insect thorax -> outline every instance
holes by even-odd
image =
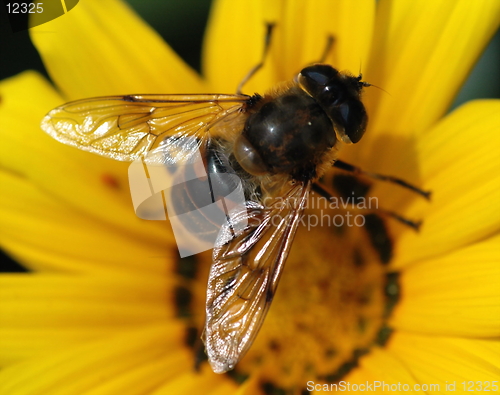
[[[336,138],[331,121],[314,99],[298,87],[293,87],[283,94],[271,99],[265,97],[261,105],[256,107],[245,123],[243,134],[258,152],[265,163],[270,173],[277,174],[289,174],[295,179],[301,181],[314,178],[316,167],[322,162],[324,154],[336,144]]]

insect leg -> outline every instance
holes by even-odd
[[[342,161],[338,160],[334,162],[333,166],[340,169],[350,172],[357,175],[364,175],[374,179],[390,182],[399,185],[412,191],[420,195],[429,200],[430,200],[431,191],[425,191],[399,178],[365,171],[360,168]]]
[[[382,208],[378,208],[378,212],[379,211],[392,218],[403,224],[408,226],[412,228],[416,231],[418,232],[422,223],[422,221],[414,221],[406,218],[392,211],[383,209]]]
[[[392,211],[383,209],[381,208],[377,208],[377,211],[382,213],[394,219],[403,224],[412,228],[416,231],[418,231],[421,225],[422,221],[414,221],[406,218]],[[329,201],[335,200],[335,197],[321,185],[315,182],[312,187],[313,192],[314,192],[325,198]]]
[[[268,50],[270,46],[273,28],[275,27],[275,23],[267,23],[266,26],[267,30],[266,31],[265,41],[263,54],[261,60],[257,65],[253,67],[243,79],[238,86],[237,90],[237,94],[242,94],[242,88],[248,81],[264,64],[265,59],[267,55]]]

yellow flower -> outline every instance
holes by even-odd
[[[0,392],[7,394],[130,394],[213,393],[304,393],[342,380],[351,386],[385,384],[401,392],[420,384],[427,392],[442,392],[452,384],[458,393],[471,388],[495,390],[500,374],[500,217],[499,100],[481,100],[467,104],[442,119],[450,102],[500,20],[500,4],[497,0],[420,2],[381,0],[376,6],[374,1],[216,1],[205,41],[204,80],[194,72],[124,5],[115,0],[80,2],[70,13],[30,31],[55,86],[34,72],[27,72],[0,83],[0,200],[1,246],[33,273],[0,276]],[[180,262],[171,232],[165,223],[141,221],[133,213],[126,178],[128,164],[111,161],[57,143],[39,129],[40,120],[50,109],[70,100],[109,94],[149,93],[233,92],[244,74],[260,59],[265,21],[276,21],[277,28],[265,67],[245,87],[246,92],[263,92],[278,81],[291,79],[301,67],[319,58],[329,33],[336,37],[335,49],[327,61],[339,69],[357,72],[361,61],[364,79],[387,90],[368,89],[365,98],[370,118],[368,131],[360,144],[344,149],[340,158],[369,170],[399,176],[434,193],[430,203],[393,185],[375,183],[370,191],[385,208],[424,221],[419,234],[384,217],[372,216],[371,228],[350,228],[342,235],[321,227],[299,231],[273,306],[253,347],[231,375],[216,375],[203,363],[199,372],[194,370],[196,329],[202,325],[206,274],[211,254]]]

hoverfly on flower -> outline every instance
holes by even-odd
[[[332,164],[351,172],[360,170],[336,159],[339,142],[350,144],[359,142],[366,129],[368,116],[361,100],[362,88],[370,86],[362,77],[339,71],[328,64],[319,63],[303,68],[294,80],[280,84],[263,95],[244,95],[238,90],[238,94],[146,94],[100,97],[73,101],[50,111],[42,121],[42,129],[60,142],[116,160],[133,161],[143,158],[161,165],[175,165],[184,172],[197,170],[190,167],[194,155],[201,154],[210,189],[208,202],[214,203],[232,192],[235,186],[226,175],[234,175],[243,182],[245,204],[224,223],[218,223],[206,215],[192,233],[202,239],[208,234],[217,235],[209,277],[206,302],[206,321],[203,337],[209,362],[216,373],[222,373],[232,369],[248,350],[258,333],[272,302],[303,211],[312,189],[321,194],[328,193],[317,181]],[[179,188],[172,189],[172,200],[200,210],[207,202],[207,196],[202,196],[198,180],[181,174],[187,181]],[[403,185],[425,194],[400,180],[374,175]],[[259,69],[259,64],[249,75]]]

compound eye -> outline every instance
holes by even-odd
[[[241,134],[237,139],[235,143],[234,150],[234,154],[236,159],[242,168],[250,174],[258,176],[268,173],[268,170],[261,157],[254,147],[248,140],[248,139]]]
[[[339,106],[346,98],[346,88],[345,83],[342,79],[340,73],[335,69],[328,65],[315,65],[303,69],[297,79],[301,88],[314,98],[321,104],[326,106]]]
[[[323,65],[315,65],[307,67],[302,70],[300,74],[302,76],[306,79],[309,84],[313,84],[323,86],[327,85],[329,81],[330,81],[334,78],[339,74],[337,70],[332,67],[328,65]]]
[[[305,68],[301,71],[297,78],[300,86],[310,95],[314,97],[320,94],[330,85],[332,80],[338,77],[339,72],[331,66],[327,65],[314,65]]]
[[[357,143],[362,137],[365,132],[368,118],[363,104],[358,100],[349,100],[337,107],[332,107],[330,111],[330,116],[334,123],[337,134],[340,139],[346,143]]]

